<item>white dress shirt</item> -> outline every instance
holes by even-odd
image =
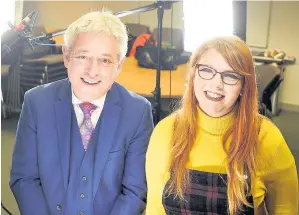
[[[106,96],[106,93],[103,97],[92,102],[89,102],[97,106],[96,110],[93,111],[91,117],[92,124],[95,129],[98,120],[102,112]],[[83,112],[80,107],[79,104],[83,103],[82,101],[77,98],[72,89],[72,102],[76,116],[79,128],[83,122],[84,118],[84,116]]]

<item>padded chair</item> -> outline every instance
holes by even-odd
[[[4,95],[3,97],[4,90],[3,91],[4,82],[6,83],[4,88],[6,88],[6,92],[7,90],[7,81],[9,73],[10,65],[1,65],[1,83],[2,81],[1,86],[1,110],[3,118],[6,119],[8,116],[8,109],[7,111],[8,106],[7,105],[5,100],[4,102]]]
[[[21,57],[19,71],[20,85],[21,97],[23,97],[24,93],[28,90],[39,85],[49,83],[67,77],[66,67],[64,67],[63,58],[62,54],[57,54],[57,48],[54,46],[36,45],[32,48],[28,45],[23,48]],[[33,35],[40,35],[46,32],[45,28],[43,26],[39,26],[34,29]],[[41,41],[45,44],[55,44],[55,40],[49,39],[50,40]]]
[[[10,65],[4,64],[1,65],[1,99],[2,105],[1,103],[2,112],[2,116],[5,118],[9,117],[12,113],[17,111],[15,110],[20,110],[20,97],[19,76],[17,70],[17,63],[15,63]]]
[[[283,80],[283,69],[282,69],[277,66],[271,64],[267,65],[268,64],[265,64],[261,65],[257,65],[255,66],[257,78],[257,85],[259,94],[260,112],[262,114],[268,117],[268,118],[272,118],[272,105],[271,98],[272,96],[279,87]]]
[[[281,76],[274,79],[273,80],[265,90],[263,93],[262,102],[262,103],[264,106],[265,112],[269,118],[272,118],[273,115],[276,116],[273,113],[272,106],[272,96],[274,95],[275,91],[277,91],[279,87],[284,79],[283,76]]]
[[[20,66],[20,81],[21,93],[24,94],[28,90],[39,85],[40,85],[52,82],[63,79],[67,77],[67,70],[64,65],[63,57],[60,53],[55,55],[50,55],[46,56],[36,59],[28,59],[24,60]]]

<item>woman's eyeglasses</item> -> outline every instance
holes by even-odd
[[[202,79],[209,80],[213,79],[217,73],[221,75],[222,82],[228,85],[233,85],[237,84],[237,82],[243,78],[243,76],[237,73],[233,72],[218,72],[214,69],[210,67],[200,64],[196,64],[195,67],[198,73],[198,74]]]

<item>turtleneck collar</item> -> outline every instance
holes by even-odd
[[[197,109],[198,113],[199,128],[208,133],[214,135],[224,135],[233,123],[235,119],[235,112],[234,110],[227,114],[223,116],[219,117],[212,117],[208,115],[198,107]]]

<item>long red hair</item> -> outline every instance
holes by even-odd
[[[218,37],[205,42],[194,52],[190,59],[189,66],[190,70],[188,84],[182,99],[180,108],[176,112],[176,116],[173,129],[172,143],[173,143],[170,159],[170,167],[172,175],[168,192],[173,193],[182,200],[184,197],[184,191],[189,185],[189,172],[185,165],[189,158],[189,154],[194,144],[198,129],[197,127],[199,118],[197,111],[198,104],[195,96],[194,89],[195,66],[199,61],[202,55],[209,49],[215,49],[222,55],[233,70],[245,76],[242,85],[242,95],[236,102],[236,106],[234,109],[236,117],[235,122],[226,132],[223,139],[223,146],[226,151],[227,155],[228,192],[227,194],[229,203],[228,208],[230,214],[235,215],[242,210],[242,204],[250,206],[246,197],[250,191],[248,181],[245,176],[251,177],[255,174],[256,166],[256,155],[258,139],[258,134],[260,123],[260,119],[258,111],[258,104],[256,80],[253,61],[251,53],[249,49],[243,41],[236,37],[232,36],[230,37]],[[225,144],[231,136],[231,140],[227,148]]]

